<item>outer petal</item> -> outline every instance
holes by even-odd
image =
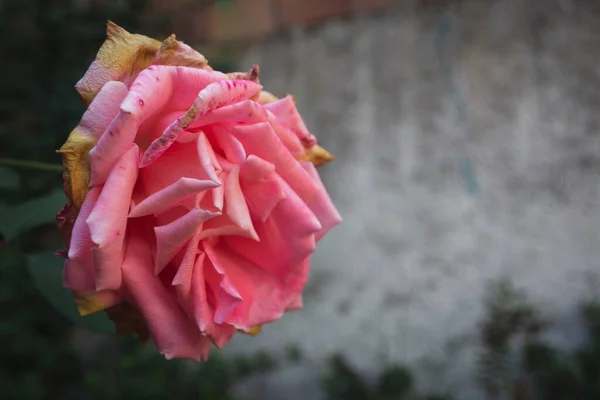
[[[297,110],[296,106],[292,97],[288,95],[282,99],[264,105],[265,108],[273,113],[280,122],[292,130],[307,148],[316,145],[316,138],[309,132]]]
[[[176,40],[176,36],[173,34],[166,38],[162,43],[156,54],[152,63],[162,65],[170,65],[200,68],[208,68],[208,62],[204,56],[189,46],[182,42]]]
[[[98,246],[92,250],[95,271],[96,285],[96,290],[113,289],[119,289],[121,282],[121,274],[120,267],[123,260],[124,240],[132,192],[138,175],[137,165],[139,150],[137,146],[133,146],[130,150],[126,152],[115,166],[102,190],[100,196],[87,221],[92,241]]]
[[[96,290],[95,283],[92,256],[91,250],[94,246],[91,239],[89,229],[86,223],[86,219],[88,218],[100,195],[101,188],[93,188],[88,193],[82,205],[77,218],[73,227],[72,238],[68,252],[68,259],[65,263],[63,274],[63,283],[64,287],[76,292],[90,292]]]
[[[175,298],[163,285],[159,278],[154,275],[152,268],[151,249],[145,236],[148,232],[136,229],[129,233],[127,249],[122,269],[124,284],[133,301],[142,314],[158,349],[167,359],[178,358],[186,358],[199,361],[207,359],[210,348],[210,341],[201,335],[194,323],[188,317]]]
[[[342,218],[331,200],[313,163],[302,163],[303,166],[308,172],[319,186],[320,190],[306,203],[316,216],[323,227],[316,235],[316,241],[320,240],[330,229],[342,222]]]
[[[79,124],[71,133],[65,144],[57,151],[62,155],[64,170],[64,178],[67,195],[77,209],[81,206],[87,192],[90,178],[89,152],[102,134],[119,111],[119,106],[127,93],[127,88],[123,83],[110,81],[104,85],[88,109],[84,114]]]
[[[127,81],[151,64],[154,57],[160,46],[160,42],[142,35],[131,34],[124,29],[109,21],[107,25],[107,39],[101,47],[96,57],[81,80],[76,84],[76,88],[86,105],[90,104],[98,92],[107,81]]]

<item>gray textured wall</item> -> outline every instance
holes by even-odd
[[[421,9],[399,6],[382,15],[332,22],[316,30],[300,31],[253,48],[244,57],[243,66],[260,63],[262,84],[275,93],[294,93],[307,124],[325,147],[337,155],[336,161],[322,169],[323,178],[346,221],[319,245],[303,309],[266,328],[258,338],[236,337],[233,350],[280,349],[297,342],[307,358],[302,364],[244,384],[243,390],[256,389],[266,399],[318,398],[317,393],[304,392],[323,369],[323,356],[341,350],[362,371],[372,376],[385,360],[407,362],[419,371],[422,386],[460,390],[461,398],[480,398],[473,388],[473,370],[477,347],[473,333],[482,311],[481,298],[490,279],[505,275],[527,290],[544,312],[560,321],[551,338],[568,346],[580,340],[572,313],[575,302],[594,293],[594,271],[598,271],[600,255],[600,96],[600,13],[594,1],[475,0],[458,2],[450,9]]]

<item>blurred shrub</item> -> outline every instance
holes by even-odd
[[[480,382],[487,399],[536,400],[569,400],[573,399],[592,400],[600,399],[600,303],[596,302],[583,303],[580,310],[589,340],[585,346],[571,353],[562,351],[545,342],[542,336],[549,324],[541,318],[523,291],[517,290],[508,281],[502,280],[492,284],[487,303],[487,312],[480,331],[480,337],[483,348],[480,358]]]
[[[423,394],[418,392],[415,387],[413,374],[409,368],[399,365],[391,365],[384,368],[377,380],[376,385],[371,385],[353,369],[342,355],[335,355],[330,358],[327,370],[322,379],[321,384],[327,400],[452,400],[451,395]]]

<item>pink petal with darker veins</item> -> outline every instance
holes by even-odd
[[[208,113],[217,108],[236,103],[242,100],[247,99],[260,92],[262,86],[254,82],[245,80],[227,80],[214,82],[202,89],[194,103],[186,113],[171,124],[160,137],[153,142],[144,154],[140,162],[140,168],[144,168],[157,160],[177,139],[180,134],[187,128],[199,117]]]

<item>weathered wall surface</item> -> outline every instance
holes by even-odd
[[[384,360],[407,362],[421,371],[421,385],[431,388],[457,388],[465,399],[480,398],[472,383],[477,338],[472,335],[482,311],[481,298],[490,279],[506,275],[528,290],[533,299],[561,323],[554,339],[570,346],[579,339],[571,314],[577,301],[593,293],[593,276],[600,266],[600,67],[600,13],[594,1],[474,1],[462,1],[446,11],[435,9],[416,12],[400,5],[384,14],[331,23],[314,31],[299,30],[254,48],[245,55],[242,65],[261,64],[261,82],[274,93],[294,93],[309,127],[325,147],[337,155],[336,161],[322,169],[323,178],[346,221],[321,242],[314,263],[304,309],[270,326],[257,338],[235,337],[233,350],[279,349],[296,342],[306,357],[302,364],[247,383],[242,390],[257,389],[264,399],[319,398],[305,385],[321,373],[323,357],[340,350],[365,373],[374,373]]]

